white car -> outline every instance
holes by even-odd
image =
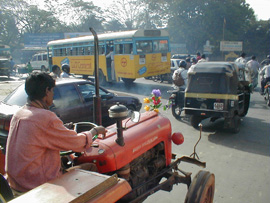
[[[33,70],[48,71],[49,69],[49,61],[47,52],[42,52],[44,53],[38,53],[33,55],[31,60],[30,63],[33,69]]]

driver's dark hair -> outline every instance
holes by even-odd
[[[30,101],[37,100],[41,100],[45,95],[46,97],[46,91],[47,87],[50,91],[51,88],[55,87],[55,80],[48,74],[44,72],[32,72],[26,79],[25,86],[25,90],[28,96],[28,98]]]

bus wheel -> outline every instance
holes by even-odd
[[[101,70],[99,70],[99,84],[104,85],[108,84],[107,83],[106,78]]]
[[[126,78],[122,78],[122,81],[127,85],[133,84],[132,83],[136,80],[134,79]]]
[[[214,198],[215,186],[215,178],[214,174],[209,173],[211,172],[201,170],[201,171],[198,172],[192,181],[192,182],[189,188],[185,199],[185,203],[199,203],[203,202],[208,203],[212,203]]]

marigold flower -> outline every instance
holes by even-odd
[[[150,103],[150,102],[149,98],[144,98],[144,103]]]
[[[150,109],[150,106],[147,105],[143,108],[147,111],[151,110]]]
[[[153,110],[157,113],[159,113],[159,109],[155,109]]]

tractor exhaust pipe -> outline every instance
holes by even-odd
[[[122,120],[126,119],[128,116],[128,111],[127,107],[118,103],[117,104],[113,106],[108,110],[109,112],[109,117],[116,120],[117,126],[117,139],[115,141],[118,145],[123,146],[125,145],[124,141],[123,132]]]

